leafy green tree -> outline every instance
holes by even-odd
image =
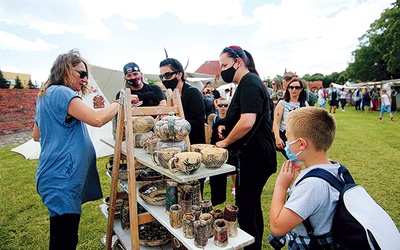
[[[0,88],[8,88],[10,87],[10,83],[4,78],[1,69],[0,72]]]
[[[392,4],[392,8],[388,8],[382,13],[380,18],[372,23],[369,30],[359,39],[360,43],[359,48],[353,51],[353,62],[349,63],[346,73],[350,81],[365,81],[382,80],[400,77],[400,0],[398,0]]]
[[[14,88],[17,89],[23,89],[22,83],[18,76],[17,76],[15,80],[15,83]]]
[[[31,79],[29,79],[28,86],[30,89],[36,89],[36,86],[32,83]]]

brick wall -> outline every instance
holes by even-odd
[[[0,89],[0,135],[9,134],[17,132],[26,131],[32,131],[33,127],[33,120],[35,116],[35,112],[36,100],[39,89]]]

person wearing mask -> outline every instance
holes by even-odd
[[[202,94],[197,88],[190,85],[186,82],[184,69],[181,63],[177,59],[171,58],[166,58],[160,62],[159,66],[160,68],[160,73],[159,77],[166,89],[170,89],[173,91],[178,88],[180,95],[185,118],[191,126],[191,131],[189,135],[189,140],[191,144],[198,144],[205,143],[205,129],[204,123],[205,113]],[[201,194],[203,197],[204,181],[206,179],[199,179],[200,183]]]
[[[143,75],[140,70],[139,66],[133,62],[129,62],[123,67],[124,79],[126,84],[125,85],[126,88],[130,88],[131,92],[131,101],[136,104],[140,104],[142,106],[166,106],[166,99],[164,94],[160,87],[154,84],[148,84],[144,82]],[[119,92],[115,98],[119,99]]]
[[[88,93],[88,69],[87,64],[82,58],[78,50],[72,50],[67,53],[59,55],[51,68],[49,77],[39,92],[36,107],[36,114],[33,131],[33,139],[40,142],[41,150],[35,178],[38,192],[44,204],[49,209],[50,223],[50,244],[49,249],[76,249],[78,241],[78,230],[81,214],[81,205],[88,201],[96,200],[102,197],[102,193],[96,163],[96,153],[88,132],[86,125],[101,127],[109,121],[117,114],[119,104],[115,102],[100,110],[96,110],[88,106],[82,101],[81,97]]]
[[[300,78],[294,77],[288,84],[287,89],[285,92],[284,99],[278,102],[274,112],[274,119],[273,128],[275,139],[276,146],[276,150],[281,152],[284,157],[288,159],[284,149],[287,141],[285,133],[286,133],[286,118],[289,113],[294,110],[303,107],[308,106],[306,99],[306,93],[303,87],[303,83]]]
[[[228,83],[234,82],[238,85],[233,96],[225,117],[225,125],[218,126],[218,134],[221,140],[216,143],[217,147],[229,149],[230,155],[228,163],[236,166],[237,170],[236,185],[236,205],[239,207],[238,220],[240,227],[255,238],[255,242],[244,249],[261,249],[264,229],[264,223],[261,205],[261,196],[264,186],[271,175],[276,172],[277,161],[272,132],[271,112],[272,108],[269,95],[256,70],[252,55],[238,46],[231,46],[223,49],[220,55],[219,61],[221,69],[221,76],[224,81]]]

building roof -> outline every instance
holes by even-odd
[[[213,60],[209,61],[205,61],[195,72],[195,73],[199,73],[213,75],[218,79],[219,79],[220,75],[220,68],[219,61],[217,60]]]

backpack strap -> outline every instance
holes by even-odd
[[[344,180],[345,181],[341,181],[328,171],[324,169],[318,168],[312,170],[302,177],[299,181],[294,184],[297,185],[306,178],[311,177],[317,177],[322,179],[329,183],[330,185],[340,192],[346,183],[354,183],[354,181],[348,170],[342,165],[339,166],[338,172],[339,176],[341,176]],[[303,226],[304,225],[307,231],[307,233],[310,238],[314,236],[314,231],[308,216],[303,222]]]

